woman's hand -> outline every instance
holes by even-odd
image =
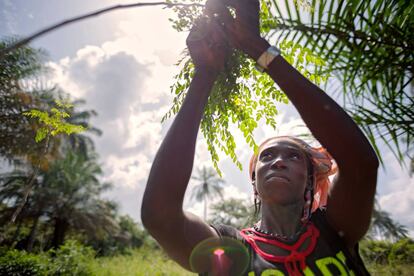
[[[243,51],[255,60],[269,47],[269,43],[260,36],[260,28],[259,17],[260,5],[259,0],[207,0],[206,7],[207,13],[218,21],[225,32],[232,46]],[[234,19],[229,10],[229,6],[235,9],[236,16]]]
[[[196,70],[204,70],[217,75],[224,67],[226,61],[230,53],[230,47],[224,32],[216,21],[203,17],[195,23],[187,38],[186,42],[192,59],[195,66]]]

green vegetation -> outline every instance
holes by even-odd
[[[44,139],[49,135],[55,136],[62,133],[69,135],[73,133],[79,133],[86,130],[81,126],[68,123],[64,122],[64,118],[68,118],[71,116],[63,110],[73,107],[73,105],[68,103],[63,103],[57,100],[55,100],[56,106],[51,108],[51,115],[47,112],[34,109],[22,113],[22,114],[31,118],[37,118],[39,123],[43,125],[36,130],[35,142],[40,142]]]
[[[182,268],[168,257],[165,253],[158,249],[154,249],[150,247],[144,246],[138,249],[131,251],[130,254],[111,257],[105,257],[94,260],[91,264],[91,268],[94,275],[116,276],[119,275],[172,275],[176,276],[197,275]]]
[[[168,258],[142,228],[131,217],[120,215],[116,203],[102,198],[102,193],[111,188],[111,184],[100,181],[102,169],[90,134],[100,135],[101,131],[90,124],[90,119],[97,114],[92,110],[82,110],[83,100],[74,101],[56,85],[49,86],[40,78],[48,72],[44,66],[45,53],[30,47],[20,47],[0,59],[0,157],[12,164],[12,170],[0,174],[0,275],[191,275]],[[414,131],[413,73],[414,33],[412,29],[414,4],[407,1],[379,0],[374,1],[354,0],[284,1],[262,0],[260,19],[262,34],[275,42],[286,59],[312,81],[321,86],[334,76],[340,83],[339,91],[347,110],[375,145],[379,142],[387,144],[401,162],[408,156],[414,172],[413,143]],[[287,103],[287,98],[267,75],[255,71],[253,63],[238,51],[234,51],[223,74],[218,78],[204,115],[201,130],[207,142],[214,166],[218,173],[219,151],[225,152],[241,168],[236,155],[236,144],[229,127],[235,124],[243,134],[247,144],[254,150],[257,146],[252,134],[260,120],[275,128],[276,103]],[[369,234],[360,246],[361,254],[373,275],[411,275],[414,268],[414,242],[407,237],[407,229],[391,219],[389,214],[376,207]],[[254,222],[251,203],[234,199],[227,199],[211,206],[210,223],[226,223],[241,228]],[[192,193],[198,201],[204,200],[205,219],[209,207],[206,201],[222,194],[222,183],[213,170],[204,168],[193,178],[199,182]],[[194,72],[192,62],[186,54],[180,62],[182,69],[177,75],[171,89],[175,97],[170,111],[165,115],[164,120],[178,112]],[[189,29],[200,15],[200,7],[175,8],[179,19],[171,21],[178,31]],[[13,40],[2,40],[0,49],[5,48]]]
[[[328,91],[342,96],[344,109],[350,114],[369,138],[381,160],[381,153],[376,145],[380,142],[385,143],[402,164],[407,157],[414,169],[413,141],[414,133],[414,101],[412,95],[414,80],[412,66],[414,59],[413,2],[388,0],[331,0],[297,1],[261,0],[260,24],[262,34],[280,48],[283,56],[309,79],[319,85],[326,83],[328,76],[333,76],[339,81],[335,91]],[[286,97],[268,77],[255,71],[253,64],[236,50],[229,60],[226,69],[216,82],[202,121],[201,128],[210,152],[214,166],[218,172],[218,150],[228,155],[239,168],[242,168],[235,154],[236,145],[232,135],[229,131],[229,125],[234,124],[241,130],[248,145],[257,148],[252,133],[261,117],[267,125],[275,127],[274,117],[277,113],[276,102],[287,102]],[[164,118],[171,116],[176,113],[181,105],[193,73],[193,67],[187,53],[180,62],[183,66],[170,89],[175,97],[171,109]],[[189,30],[201,15],[201,7],[184,8],[180,7],[173,7],[177,14],[176,19],[171,19],[174,28],[179,31]],[[199,3],[201,0],[193,0],[189,2]]]
[[[75,239],[85,245],[92,247],[98,256],[118,254],[142,245],[144,237],[143,231],[129,216],[120,216],[116,203],[102,198],[102,194],[113,186],[101,181],[102,170],[91,138],[88,134],[100,134],[100,131],[89,124],[90,118],[97,114],[93,111],[78,110],[82,101],[71,101],[70,97],[56,86],[34,85],[40,83],[46,71],[42,64],[41,53],[29,47],[22,47],[8,54],[1,60],[0,75],[0,108],[2,120],[0,141],[5,142],[0,145],[0,156],[11,163],[13,169],[0,174],[0,245],[12,249],[26,250],[28,252],[46,252],[58,256],[64,242],[69,239]],[[0,42],[0,48],[6,47],[10,42]],[[29,258],[28,263],[37,261]]]
[[[133,249],[122,255],[102,257],[95,257],[96,253],[92,248],[83,246],[79,243],[72,240],[68,240],[59,249],[35,254],[17,250],[8,250],[4,248],[0,248],[0,275],[95,275],[99,276],[136,275],[197,275],[187,271],[174,262],[162,251],[154,245],[153,241],[147,240],[147,243],[138,249]],[[364,259],[368,269],[373,275],[411,275],[414,268],[413,255],[414,241],[408,239],[404,239],[395,244],[389,242],[369,241],[365,241],[361,243],[361,253]],[[388,253],[380,253],[381,258],[375,258],[379,251],[383,252],[385,249]]]
[[[182,268],[165,255],[162,251],[146,246],[135,250],[131,250],[128,254],[109,257],[94,258],[95,253],[93,249],[89,247],[85,247],[74,241],[69,240],[57,250],[53,250],[39,254],[34,254],[23,251],[15,250],[3,251],[0,260],[0,275],[75,275],[80,276],[95,275],[99,276],[110,275],[116,276],[121,275],[174,275],[178,276],[185,275],[196,275]]]
[[[259,220],[258,216],[254,214],[254,207],[252,203],[241,199],[230,198],[228,199],[221,200],[211,206],[212,211],[209,219],[209,223],[214,225],[221,224],[230,225],[238,229],[249,227],[255,223]]]

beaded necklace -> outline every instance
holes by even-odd
[[[288,236],[276,233],[272,233],[268,231],[263,230],[258,226],[259,222],[253,225],[253,229],[254,229],[256,234],[260,236],[264,236],[265,238],[276,239],[282,240],[287,242],[291,242],[297,239],[298,236],[303,232],[306,227],[307,223],[303,224],[297,232],[290,236]]]
[[[303,271],[306,267],[306,257],[312,253],[316,245],[320,232],[310,221],[303,226],[307,230],[300,234],[301,230],[299,232],[300,236],[296,242],[292,245],[284,243],[284,240],[278,235],[266,233],[256,226],[259,231],[256,230],[254,226],[251,228],[242,229],[240,233],[245,240],[249,243],[256,253],[268,261],[273,262],[283,263],[289,275],[302,275],[301,271]],[[258,245],[257,242],[265,243],[290,252],[287,256],[279,256],[264,252]],[[309,240],[307,247],[301,251],[299,250],[306,240]]]

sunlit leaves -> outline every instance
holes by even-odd
[[[64,110],[73,107],[73,105],[68,103],[63,103],[59,101],[55,101],[57,107],[52,107],[50,112],[33,109],[27,112],[25,112],[22,114],[31,118],[36,118],[40,126],[36,132],[35,141],[40,142],[44,139],[49,135],[55,136],[62,133],[69,135],[73,133],[79,133],[85,130],[84,126],[76,125],[65,122],[65,119],[71,116]]]
[[[230,126],[236,126],[243,135],[246,143],[256,152],[257,146],[253,133],[261,120],[271,127],[276,128],[277,102],[288,104],[287,96],[277,87],[272,79],[267,74],[258,72],[255,68],[253,61],[248,58],[241,51],[234,50],[223,71],[219,76],[214,85],[201,122],[201,131],[206,141],[212,160],[214,168],[221,174],[218,164],[219,160],[219,152],[223,152],[235,163],[238,168],[242,170],[242,165],[238,159],[236,153],[237,144],[234,137],[230,130]],[[309,49],[290,41],[280,41],[277,45],[281,50],[283,56],[299,71],[316,84],[326,81],[329,76],[327,72],[325,62],[319,57],[313,54]],[[172,106],[162,119],[164,121],[178,112],[184,100],[194,72],[194,67],[188,54],[185,53],[184,58],[177,64],[182,66],[182,70],[175,76],[175,81],[171,88],[174,97]],[[179,31],[191,29],[191,24],[198,16],[192,11],[185,11],[181,8],[177,8],[178,15],[176,19],[172,20],[174,28]],[[269,1],[262,1],[260,14],[261,24],[261,33],[264,34],[277,25],[277,21],[271,17],[270,9],[271,5]]]
[[[312,53],[310,49],[302,46],[292,41],[287,41],[285,40],[280,43],[279,47],[284,54],[285,59],[293,66],[303,75],[311,81],[319,85],[327,81],[330,75],[329,70],[326,70],[326,63],[323,59],[316,55]]]
[[[198,6],[172,6],[172,10],[176,13],[177,17],[176,19],[171,19],[170,17],[169,21],[173,24],[173,28],[177,30],[178,31],[189,31],[195,20],[200,17],[200,16],[202,12],[202,8]],[[166,0],[167,3],[172,3],[177,4],[181,2],[177,0],[176,0]],[[192,3],[200,3],[203,1],[199,0],[191,0]]]

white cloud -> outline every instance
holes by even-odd
[[[125,212],[132,213],[135,219],[139,220],[139,207],[134,203],[127,203],[122,199],[129,191],[135,193],[136,203],[140,202],[153,159],[160,143],[162,136],[165,132],[165,126],[161,125],[161,119],[170,106],[172,97],[169,88],[173,81],[173,76],[179,71],[174,64],[179,58],[179,54],[185,46],[185,34],[179,34],[170,27],[166,14],[158,10],[123,18],[120,22],[114,38],[99,45],[88,45],[77,51],[74,57],[66,57],[56,62],[48,62],[49,67],[53,70],[53,81],[59,84],[61,88],[76,98],[84,98],[87,103],[84,109],[95,109],[99,115],[91,120],[92,125],[102,130],[104,134],[100,137],[93,137],[104,168],[104,180],[114,183],[115,188],[108,196],[119,200]],[[146,25],[155,20],[159,22],[152,27],[161,31],[136,26],[146,26]]]
[[[391,153],[388,153],[384,158],[384,162],[386,165],[386,171],[381,171],[378,179],[383,179],[386,181],[380,181],[381,185],[378,187],[380,192],[378,201],[382,209],[390,213],[393,219],[409,228],[411,237],[414,237],[414,218],[411,211],[414,210],[414,178],[409,176],[397,163]]]
[[[105,160],[105,164],[104,166],[106,173],[104,180],[113,183],[117,186],[126,186],[132,188],[141,185],[146,181],[151,164],[151,160],[147,156],[143,154],[137,153],[132,156],[126,157],[110,156]]]

